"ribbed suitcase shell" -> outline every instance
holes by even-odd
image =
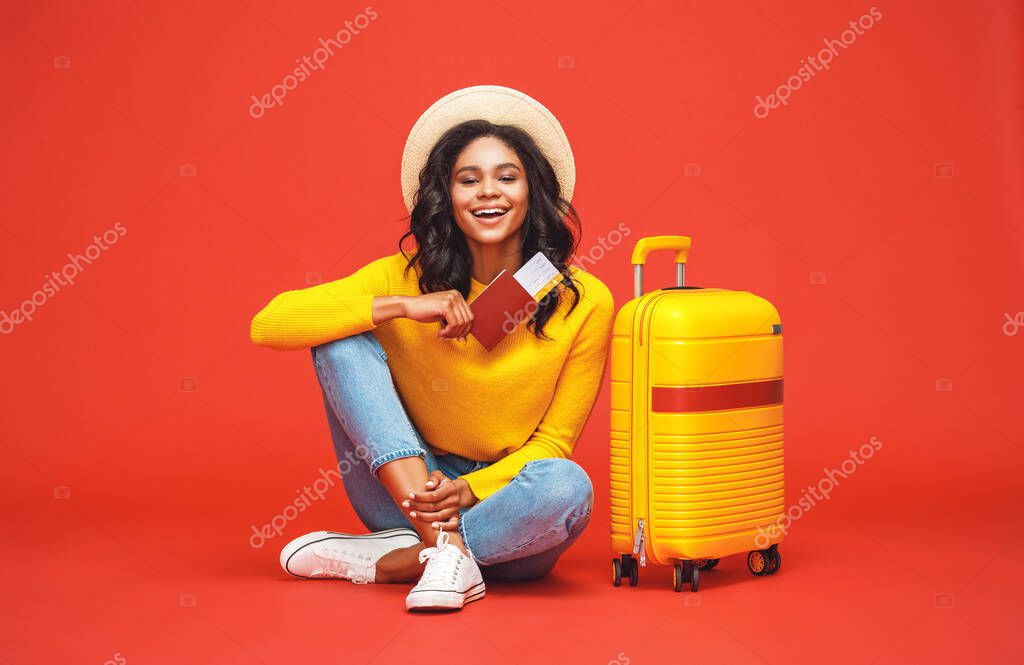
[[[772,526],[784,513],[782,376],[783,366],[781,323],[774,305],[752,293],[717,288],[674,287],[652,291],[625,304],[615,318],[611,351],[611,526],[614,552],[632,554],[639,519],[643,519],[646,556],[661,564],[713,558],[764,549],[781,541],[782,535]]]

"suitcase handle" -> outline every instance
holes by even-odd
[[[677,286],[683,286],[685,281],[685,265],[691,244],[691,238],[686,236],[655,236],[639,239],[634,248],[631,259],[634,269],[634,285],[635,299],[643,295],[643,269],[648,255],[653,251],[672,250],[676,252],[675,258],[676,266],[676,278]]]

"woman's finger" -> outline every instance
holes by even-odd
[[[464,322],[459,332],[459,338],[465,338],[469,334],[472,327],[473,315],[469,306],[464,299],[461,299],[459,304],[462,310]]]
[[[432,490],[439,486],[444,482],[449,481],[442,471],[436,470],[430,473],[426,482],[425,483],[426,490]]]
[[[453,482],[447,482],[440,485],[435,489],[426,491],[414,492],[409,492],[408,500],[421,503],[436,503],[450,496],[457,496],[458,492]]]
[[[444,521],[436,521],[431,524],[433,528],[451,532],[458,531],[459,520],[458,516],[454,516]]]
[[[454,318],[451,309],[451,294],[447,292],[439,303],[440,307],[440,317],[443,324],[438,333],[439,338],[445,338],[449,333],[454,323]]]
[[[459,507],[459,501],[457,495],[435,502],[419,502],[409,499],[402,501],[402,507],[407,511],[415,511],[419,512],[426,511],[438,511],[446,508]]]
[[[410,511],[409,516],[413,519],[425,522],[443,521],[458,513],[458,508],[448,508],[438,511]]]

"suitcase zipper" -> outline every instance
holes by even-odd
[[[646,567],[646,552],[644,528],[645,518],[640,516],[637,521],[637,527],[634,540],[633,554],[639,555],[640,565]],[[657,293],[645,303],[643,308],[640,312],[638,339],[638,346],[643,346],[645,323],[649,309],[653,313],[653,305],[667,294]],[[646,414],[648,406],[645,399],[644,409],[637,410],[635,401],[631,407],[631,419],[635,417],[638,411]],[[635,457],[631,460],[633,465],[642,468],[646,468],[648,461],[644,453],[644,463],[638,465]],[[643,510],[637,511],[645,515],[648,507],[646,495],[643,500]],[[631,371],[633,385],[636,385],[636,373]],[[638,506],[635,494],[632,501],[635,510]],[[649,372],[649,354],[645,361]],[[645,421],[644,430],[646,432],[649,424]],[[633,478],[630,483],[635,487],[636,483]],[[633,353],[634,360],[637,354]],[[636,429],[634,425],[633,429],[634,433]],[[644,444],[646,446],[646,434]]]
[[[638,346],[642,347],[644,343],[644,333],[649,321],[648,314],[652,318],[658,302],[670,294],[658,293],[646,303],[641,313],[638,336]],[[644,528],[646,518],[640,517],[637,521],[637,528],[634,540],[633,553],[639,555],[641,567],[646,567],[646,548]],[[646,447],[649,429],[649,393],[646,397],[643,410],[645,421],[644,426],[645,436],[643,445]],[[650,481],[649,465],[650,461],[645,450],[644,459],[644,464],[640,466],[646,470],[647,481],[645,487]],[[645,354],[645,373],[644,382],[646,385],[646,375],[650,370],[650,348]],[[642,514],[646,514],[649,509],[649,496],[644,496]],[[635,374],[632,379],[635,386],[636,382]]]
[[[641,312],[640,327],[638,335],[638,346],[644,346],[644,338],[645,322],[649,309],[651,313],[653,317],[653,306],[666,295],[662,293],[658,293],[645,304]]]
[[[640,518],[638,521],[633,550],[633,554],[639,554],[640,564],[642,567],[646,567],[646,549],[644,545],[644,518]]]

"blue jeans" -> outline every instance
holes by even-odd
[[[394,386],[384,348],[370,331],[311,348],[314,365],[322,390],[328,423],[347,494],[361,522],[371,531],[412,526],[375,475],[382,464],[403,457],[422,456],[429,472],[439,469],[451,480],[490,464],[451,454],[434,454],[409,418]],[[560,555],[578,538],[589,521],[593,503],[592,483],[583,468],[569,459],[553,458],[529,461],[508,485],[470,507],[460,509],[459,530],[466,545],[487,580],[518,581],[542,577],[552,569]]]

